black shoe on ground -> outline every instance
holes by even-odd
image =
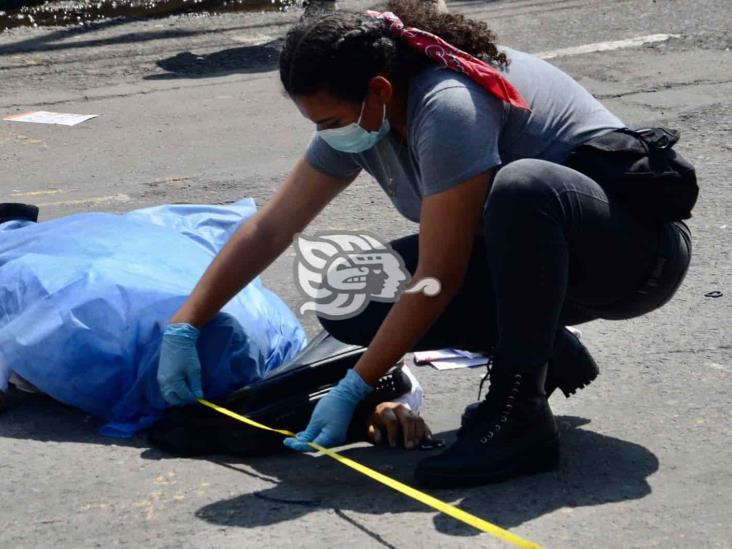
[[[552,413],[543,390],[544,376],[542,372],[539,388],[536,380],[520,374],[502,374],[494,369],[491,373],[491,386],[486,398],[466,420],[459,430],[456,441],[441,454],[424,459],[417,466],[415,477],[419,484],[426,487],[441,488],[471,486],[497,482],[520,475],[537,473],[555,469],[559,462],[559,433]]]
[[[551,357],[549,359],[545,387],[547,398],[559,387],[567,398],[574,394],[578,390],[587,386],[599,375],[599,368],[588,350],[575,334],[571,333],[566,327],[562,327],[558,330]]]
[[[39,209],[37,206],[28,204],[16,203],[0,203],[0,223],[2,223],[13,220],[25,220],[34,222],[38,222]]]

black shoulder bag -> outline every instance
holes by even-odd
[[[637,217],[646,221],[660,223],[690,218],[699,193],[694,167],[672,148],[679,139],[679,131],[661,128],[630,129],[626,128],[613,131],[592,139],[574,149],[570,154],[565,164],[593,179],[607,191],[620,199]]]

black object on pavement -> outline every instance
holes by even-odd
[[[261,380],[244,387],[216,403],[234,412],[274,428],[297,432],[305,429],[316,403],[333,388],[355,364],[365,351],[365,347],[342,343],[323,329],[296,357]],[[282,435],[249,426],[201,405],[195,405],[171,409],[169,415],[150,429],[149,440],[155,446],[174,454],[190,456],[213,454],[228,454],[242,456],[266,455],[285,450]],[[412,388],[410,380],[399,367],[395,367],[379,380],[375,389],[357,408],[348,433],[348,442],[367,440],[367,417],[378,403],[391,400],[409,392]]]
[[[0,223],[2,223],[13,220],[25,220],[34,222],[38,222],[39,208],[35,205],[19,203],[0,203]]]

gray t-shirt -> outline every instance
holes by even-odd
[[[393,130],[371,149],[359,154],[343,153],[332,148],[315,133],[304,156],[311,166],[327,174],[338,177],[354,176],[364,169],[373,176],[390,197],[399,212],[412,221],[418,222],[422,197],[447,189],[483,172],[522,158],[536,158],[562,163],[572,148],[594,137],[625,125],[580,85],[560,69],[532,55],[502,47],[511,61],[504,74],[531,106],[531,112],[513,107],[494,96],[462,73],[430,65],[409,81],[407,105],[407,147]]]

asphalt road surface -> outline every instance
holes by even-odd
[[[451,2],[449,8],[489,22],[505,45],[542,54],[578,79],[628,123],[661,122],[683,130],[679,150],[698,166],[702,194],[690,224],[694,237],[694,258],[688,277],[674,300],[661,310],[628,322],[593,322],[580,327],[603,372],[596,382],[573,399],[554,396],[551,403],[563,431],[563,461],[558,471],[482,488],[439,492],[439,497],[548,547],[731,547],[732,500],[730,398],[732,374],[731,296],[732,192],[729,174],[732,144],[732,11],[727,0],[520,0]],[[40,204],[43,220],[83,211],[123,211],[167,202],[228,202],[249,196],[264,204],[301,153],[313,129],[283,95],[276,75],[277,42],[300,12],[194,15],[145,21],[114,21],[68,28],[18,28],[0,35],[0,116],[35,110],[98,114],[97,118],[72,128],[0,121],[0,188],[2,200]],[[95,435],[100,421],[45,399],[11,393],[8,413],[0,417],[0,547],[313,547],[350,545],[360,547],[503,547],[503,543],[431,511],[324,458],[292,455],[246,461],[173,459],[147,447],[144,437],[124,443]],[[399,217],[373,182],[362,176],[315,220],[311,229],[368,229],[388,239],[416,231],[417,226]],[[417,371],[429,395],[424,414],[435,433],[452,436],[464,405],[475,399],[480,371],[439,372],[423,368]],[[420,453],[355,445],[345,453],[408,483]],[[300,301],[291,277],[292,255],[286,253],[263,274],[264,282],[294,307]],[[302,320],[311,335],[318,327],[309,316]],[[349,0],[340,6],[364,8],[368,4]]]

